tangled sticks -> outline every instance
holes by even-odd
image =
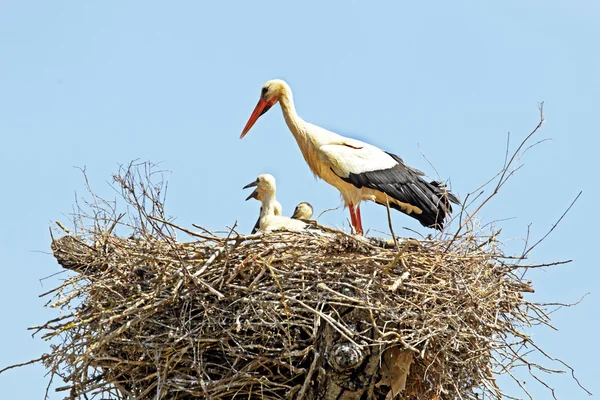
[[[501,397],[491,372],[500,366],[498,354],[507,368],[517,355],[508,337],[528,337],[519,328],[544,315],[538,307],[526,301],[521,293],[532,291],[528,283],[521,281],[492,244],[480,248],[474,238],[464,238],[446,252],[443,241],[404,241],[399,250],[383,248],[342,234],[326,235],[280,233],[232,240],[212,238],[184,244],[157,238],[127,239],[108,235],[103,242],[90,245],[70,235],[53,242],[54,253],[60,264],[79,273],[55,292],[59,301],[54,306],[67,307],[74,298],[82,301],[63,321],[44,326],[45,338],[63,334],[66,340],[52,352],[46,362],[57,371],[68,365],[63,378],[71,384],[69,389],[76,394],[112,390],[121,398],[229,398],[333,398],[359,399],[366,392],[373,399],[401,389],[404,398],[475,398],[482,389],[497,398]]]
[[[482,237],[469,227],[451,239],[382,241],[358,238],[330,228],[299,233],[281,232],[244,236],[232,229],[222,235],[175,226],[164,213],[164,183],[152,184],[153,170],[146,163],[127,167],[113,177],[128,207],[126,213],[117,212],[116,204],[96,197],[75,212],[75,233],[63,228],[65,235],[52,241],[52,252],[62,267],[75,272],[63,284],[45,294],[53,298],[47,304],[60,310],[61,316],[33,329],[57,343],[38,360],[67,383],[56,390],[69,392],[69,398],[162,399],[220,399],[243,398],[270,399],[371,399],[399,397],[405,399],[501,398],[503,394],[495,382],[495,374],[512,374],[518,366],[549,371],[527,360],[531,349],[539,350],[524,330],[532,325],[551,324],[545,307],[528,301],[524,294],[533,290],[521,276],[526,267],[518,265],[522,258],[503,255],[494,236]],[[178,230],[194,238],[188,243],[177,239]]]

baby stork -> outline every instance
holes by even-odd
[[[311,204],[307,202],[303,202],[297,205],[291,218],[293,219],[306,220],[310,220],[313,214],[313,208]]]
[[[261,206],[259,219],[252,232],[254,233],[258,230],[265,232],[270,232],[274,230],[282,229],[295,231],[302,230],[307,227],[307,224],[297,219],[286,217],[281,215],[281,204],[275,199],[276,185],[274,177],[269,174],[258,175],[256,180],[243,187],[245,188],[256,187],[252,194],[246,199],[255,198],[261,202]]]

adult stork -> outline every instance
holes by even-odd
[[[291,89],[285,81],[276,79],[263,84],[259,100],[239,138],[245,136],[260,116],[267,112],[272,106],[279,102],[287,125],[295,138],[304,158],[314,175],[322,179],[339,190],[346,206],[350,209],[351,223],[356,233],[362,236],[363,230],[359,203],[363,200],[370,200],[385,206],[386,204],[416,219],[424,226],[442,230],[446,217],[453,211],[450,202],[458,204],[458,199],[445,189],[445,185],[435,181],[427,182],[422,177],[422,172],[405,164],[401,158],[364,142],[342,136],[307,122],[298,116],[295,108]]]

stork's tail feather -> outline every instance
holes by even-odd
[[[437,198],[437,211],[435,216],[431,216],[428,218],[424,218],[424,221],[419,221],[424,225],[438,230],[442,230],[445,224],[445,220],[449,217],[453,210],[452,209],[451,203],[460,204],[459,200],[452,192],[448,191],[445,183],[437,181],[431,181],[430,184]]]
[[[451,192],[447,190],[447,186],[445,183],[437,181],[433,181],[429,183],[437,189],[435,193],[441,197],[439,198],[444,198],[446,203],[450,202],[458,205],[460,202],[458,198]],[[452,210],[449,204],[448,203],[449,211],[453,211]]]
[[[443,230],[445,221],[447,215],[451,212],[451,207],[448,205],[447,209],[440,200],[440,203],[436,212],[429,211],[425,210],[420,214],[412,213],[407,215],[416,219],[425,227],[432,228],[438,230]],[[394,209],[406,214],[406,213],[402,207],[396,203],[390,202],[389,206]],[[376,203],[386,206],[386,204],[379,202]]]
[[[426,181],[421,181],[422,185],[422,189],[428,188],[427,192],[432,196],[431,200],[423,202],[420,208],[423,211],[419,214],[413,212],[407,214],[401,205],[391,201],[389,202],[389,206],[410,216],[418,220],[423,226],[439,230],[443,229],[447,218],[452,212],[452,208],[451,203],[460,204],[459,199],[452,193],[447,190],[445,184],[437,181],[433,181],[428,184]],[[386,206],[385,203],[377,201],[381,205]]]

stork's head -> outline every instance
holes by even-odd
[[[298,204],[293,214],[292,218],[295,219],[308,220],[312,217],[313,213],[313,208],[311,204],[306,202],[301,202],[303,203]]]
[[[247,200],[253,198],[261,201],[267,197],[275,194],[276,188],[275,179],[272,175],[268,174],[264,174],[258,176],[256,180],[250,183],[242,188],[244,189],[252,187],[257,187],[246,199]]]
[[[260,98],[254,110],[240,136],[240,139],[244,137],[261,115],[265,113],[274,105],[278,102],[282,94],[289,90],[289,87],[285,81],[277,79],[271,80],[264,84],[261,90]]]

